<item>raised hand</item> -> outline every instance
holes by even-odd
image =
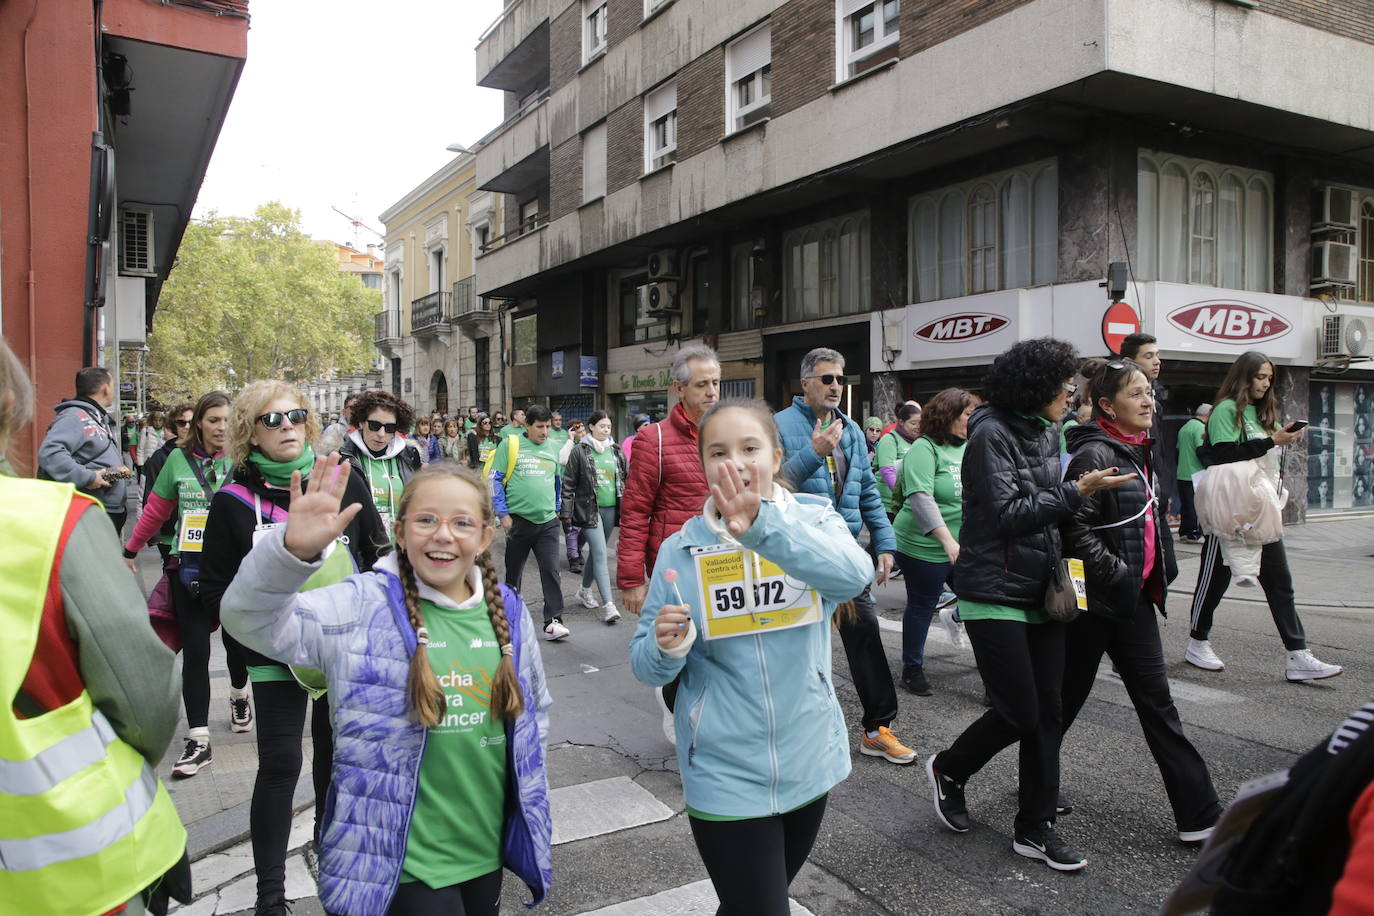
[[[347,482],[349,471],[336,452],[324,458],[317,458],[304,493],[300,491],[300,471],[293,472],[290,488],[291,497],[285,539],[286,548],[296,557],[307,562],[313,561],[326,547],[340,536],[349,523],[363,507],[357,503],[340,510],[340,506]]]
[[[843,425],[837,418],[832,416],[832,420],[829,426],[823,429],[819,420],[816,421],[811,438],[812,446],[816,453],[822,457],[829,456],[840,442],[843,432]]]
[[[735,465],[728,460],[715,465],[717,479],[709,486],[715,506],[732,535],[739,536],[748,530],[757,516],[761,501],[755,479],[746,484]]]

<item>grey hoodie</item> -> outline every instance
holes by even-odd
[[[53,480],[73,483],[80,491],[100,500],[107,512],[126,512],[127,481],[113,481],[110,486],[92,490],[91,485],[98,470],[125,464],[120,450],[118,431],[111,428],[108,414],[89,398],[76,397],[63,400],[55,408],[56,416],[50,425],[38,454],[38,464],[44,475]]]

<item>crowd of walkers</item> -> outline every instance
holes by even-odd
[[[64,912],[153,911],[190,894],[184,830],[153,772],[175,728],[173,651],[183,654],[180,687],[188,730],[172,775],[188,779],[212,763],[209,663],[211,633],[220,628],[229,668],[229,728],[256,734],[259,761],[250,814],[259,914],[283,914],[291,802],[310,714],[322,904],[338,916],[497,912],[504,868],[519,876],[537,904],[554,879],[545,748],[551,702],[539,648],[574,637],[561,585],[562,562],[582,577],[572,600],[608,625],[637,617],[628,641],[632,673],[653,691],[677,754],[690,830],[725,914],[786,914],[791,883],[820,832],[829,792],[851,772],[851,750],[903,767],[919,758],[898,732],[898,682],[917,697],[933,694],[924,652],[932,624],[973,648],[987,708],[951,743],[923,760],[937,821],[960,834],[973,828],[964,788],[998,753],[1016,744],[1019,766],[1012,850],[1063,872],[1084,868],[1088,858],[1058,833],[1073,791],[1061,783],[1060,750],[1106,655],[1121,677],[1162,777],[1181,843],[1205,842],[1223,811],[1206,764],[1186,735],[1170,692],[1158,621],[1177,570],[1169,507],[1177,493],[1182,540],[1204,544],[1185,661],[1208,671],[1224,669],[1207,638],[1227,584],[1262,586],[1286,650],[1284,677],[1303,681],[1341,674],[1308,651],[1280,536],[1259,544],[1249,527],[1223,525],[1244,461],[1255,466],[1270,509],[1282,500],[1281,454],[1302,432],[1280,420],[1272,362],[1257,352],[1238,359],[1175,462],[1158,448],[1158,345],[1136,334],[1116,357],[1082,360],[1069,344],[1047,338],[1019,342],[993,361],[978,391],[951,388],[861,423],[840,411],[848,384],[843,353],[817,347],[797,366],[801,394],[777,414],[759,400],[721,399],[720,361],[706,346],[683,346],[670,367],[676,405],[617,444],[605,411],[565,421],[545,405],[461,417],[425,416],[384,390],[351,396],[337,421],[324,427],[291,384],[267,379],[171,408],[130,446],[108,420],[114,382],[103,368],[82,369],[37,455],[40,475],[68,486],[0,477],[16,549],[0,555],[0,574],[17,584],[0,604],[27,613],[24,638],[6,639],[0,677],[19,698],[0,737],[0,757],[36,762],[23,794],[0,769],[0,796],[40,795],[43,834],[5,851],[0,887]],[[97,881],[46,841],[91,819],[50,757],[88,735],[129,827],[106,842]],[[129,571],[144,546],[158,545],[169,628],[147,625],[152,606],[117,560],[110,527],[85,510],[102,511],[121,535]],[[16,358],[0,343],[0,448],[29,415],[31,391]],[[900,677],[892,677],[872,590],[892,578],[904,583]],[[861,709],[851,738],[831,676],[833,626]],[[135,467],[143,475],[143,508],[131,525],[124,515]],[[20,738],[15,721],[52,716],[42,741]],[[521,595],[530,554],[539,568],[540,596]],[[17,879],[12,861],[35,863]]]

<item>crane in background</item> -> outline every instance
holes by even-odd
[[[331,209],[348,220],[354,228],[352,242],[352,246],[355,250],[359,250],[358,233],[359,228],[365,229],[373,234],[380,240],[384,242],[384,234],[368,225],[359,218],[346,213],[336,206],[331,205]]]

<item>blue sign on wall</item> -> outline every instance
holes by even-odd
[[[594,388],[599,386],[599,362],[597,357],[582,356],[580,360],[579,387]]]
[[[552,351],[551,358],[552,371],[551,373],[553,379],[562,378],[564,375],[565,355],[564,351]]]

